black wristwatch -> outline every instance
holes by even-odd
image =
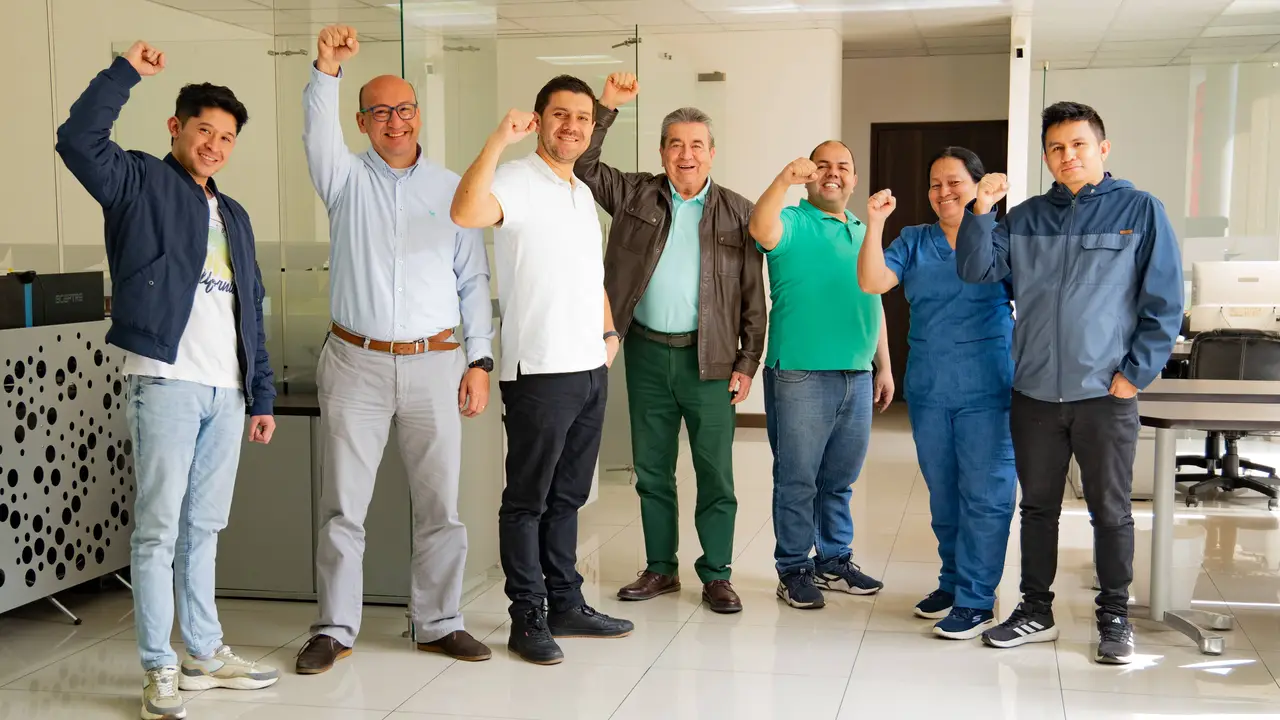
[[[475,361],[469,364],[468,368],[478,368],[483,370],[488,373],[492,372],[494,368],[494,363],[492,358],[486,357]]]
[[[610,337],[621,339],[620,334],[616,330],[612,330],[607,332],[603,334],[603,339],[607,341]]]

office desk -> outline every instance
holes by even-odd
[[[1175,435],[1178,430],[1225,431],[1275,431],[1280,429],[1279,383],[1194,380],[1161,380],[1139,396],[1140,424],[1156,430],[1154,467],[1150,618],[1169,626],[1197,642],[1202,653],[1216,655],[1223,652],[1223,638],[1214,630],[1228,630],[1233,626],[1230,616],[1169,606],[1171,593],[1168,574],[1172,561],[1176,450]]]
[[[1159,378],[1140,394],[1140,399],[1164,402],[1222,403],[1231,404],[1269,403],[1273,404],[1280,403],[1280,381],[1254,381],[1191,379],[1171,379]]]

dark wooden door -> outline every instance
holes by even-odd
[[[885,248],[897,237],[903,227],[937,221],[928,199],[929,169],[926,165],[930,158],[947,146],[960,146],[973,150],[982,160],[987,172],[1005,172],[1007,163],[1007,120],[921,123],[878,123],[871,126],[871,163],[866,190],[869,195],[886,188],[892,191],[897,200],[897,207],[886,223],[883,239]],[[909,308],[900,285],[885,295],[883,301],[886,317],[890,353],[896,387],[895,400],[903,399],[904,379],[908,350]],[[866,209],[853,208],[855,214],[865,219]]]

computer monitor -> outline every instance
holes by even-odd
[[[1280,331],[1280,262],[1252,261],[1232,262],[1197,262],[1193,264],[1190,328],[1193,332],[1222,328],[1242,328]]]

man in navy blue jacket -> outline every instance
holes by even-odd
[[[135,450],[135,526],[132,537],[132,568],[138,645],[146,676],[141,715],[144,720],[183,718],[186,713],[179,690],[198,691],[218,687],[254,690],[277,682],[277,670],[240,659],[223,642],[214,599],[214,565],[217,533],[227,525],[247,405],[250,417],[249,440],[266,444],[274,432],[273,405],[275,394],[262,321],[263,288],[249,217],[239,204],[221,193],[211,177],[227,162],[248,112],[228,88],[206,84],[185,86],[177,98],[175,115],[167,121],[172,151],[162,160],[138,151],[125,151],[109,139],[112,127],[135,84],[165,68],[165,55],[140,40],[89,84],[58,131],[57,150],[70,170],[104,210],[105,240],[113,286],[113,318],[106,340],[126,351],[123,373],[128,377],[128,420]],[[175,601],[175,571],[178,613],[187,655],[180,668],[170,643]]]
[[[1101,663],[1128,663],[1133,657],[1133,629],[1127,618],[1128,591],[1133,572],[1132,471],[1139,427],[1136,394],[1157,378],[1172,352],[1183,314],[1183,282],[1179,245],[1160,200],[1103,170],[1110,147],[1101,117],[1089,106],[1064,101],[1043,111],[1042,142],[1045,162],[1056,181],[1049,191],[1017,206],[998,225],[993,210],[1009,189],[1007,179],[998,173],[984,177],[957,236],[957,268],[965,281],[990,283],[1012,278],[1017,316],[1014,335],[1015,378],[1011,410],[1012,437],[1021,490],[1022,602],[1005,622],[982,635],[985,643],[996,648],[1056,640],[1051,587],[1056,573],[1059,519],[1068,464],[1075,455],[1093,527],[1099,592],[1096,602],[1099,637],[1096,660]]]

